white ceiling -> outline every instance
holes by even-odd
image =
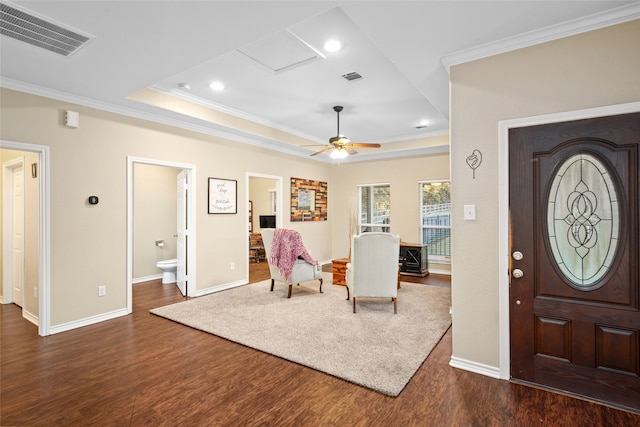
[[[425,137],[444,134],[448,131],[448,66],[478,58],[640,17],[640,1],[207,1],[1,1],[7,4],[90,35],[92,39],[75,53],[65,57],[5,36],[0,37],[0,82],[1,86],[185,127],[306,157],[321,147],[301,147],[310,144],[326,144],[337,132],[334,105],[345,106],[340,116],[340,131],[355,142],[381,142],[382,149],[359,149],[358,160],[448,149],[430,146]],[[148,87],[295,135],[294,142],[257,135],[233,127],[156,107],[126,97]],[[275,69],[315,55],[319,58],[276,72],[249,57],[272,62]],[[324,52],[322,46],[328,38],[339,38],[345,47],[334,54]],[[212,80],[221,80],[227,87],[220,93],[208,88]],[[353,71],[365,77],[351,83],[340,76]],[[412,141],[410,152],[402,141],[424,138],[425,143]],[[415,128],[422,119],[431,122],[426,128]],[[313,158],[330,162],[325,154]],[[187,82],[189,91],[178,87]]]

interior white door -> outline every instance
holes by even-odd
[[[189,196],[187,187],[188,171],[184,170],[177,175],[177,260],[176,283],[182,295],[187,296],[187,283],[188,279],[187,262],[188,253],[187,253],[188,229],[189,228],[187,210]]]
[[[12,280],[13,302],[18,306],[23,307],[24,271],[24,173],[23,166],[19,166],[13,169],[13,183],[12,242]]]

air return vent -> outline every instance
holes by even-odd
[[[4,3],[0,3],[0,34],[4,36],[10,37],[35,46],[66,56],[70,55],[89,41],[92,37],[81,34],[76,30],[66,28],[37,16],[12,7]]]
[[[354,81],[359,80],[364,78],[362,75],[356,72],[351,72],[349,73],[343,74],[342,77],[348,81]]]

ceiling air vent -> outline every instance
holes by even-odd
[[[66,28],[58,24],[10,6],[4,3],[0,3],[0,34],[59,54],[65,56],[72,54],[90,40],[91,36],[84,35],[79,32],[68,27]]]
[[[349,73],[343,74],[342,77],[348,81],[354,81],[359,80],[364,78],[362,75],[356,72],[351,72]]]

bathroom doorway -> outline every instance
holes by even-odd
[[[128,157],[128,210],[127,233],[128,251],[127,264],[128,286],[128,312],[132,311],[132,285],[136,283],[162,278],[161,270],[157,266],[157,262],[176,259],[176,284],[184,296],[192,296],[195,290],[195,197],[190,196],[195,193],[195,166],[165,161]]]
[[[248,256],[247,269],[247,275],[250,284],[256,281],[256,272],[260,269],[259,277],[263,277],[267,268],[264,249],[260,248],[261,242],[261,227],[282,227],[282,177],[255,173],[247,173],[247,207],[248,225],[247,252]]]

